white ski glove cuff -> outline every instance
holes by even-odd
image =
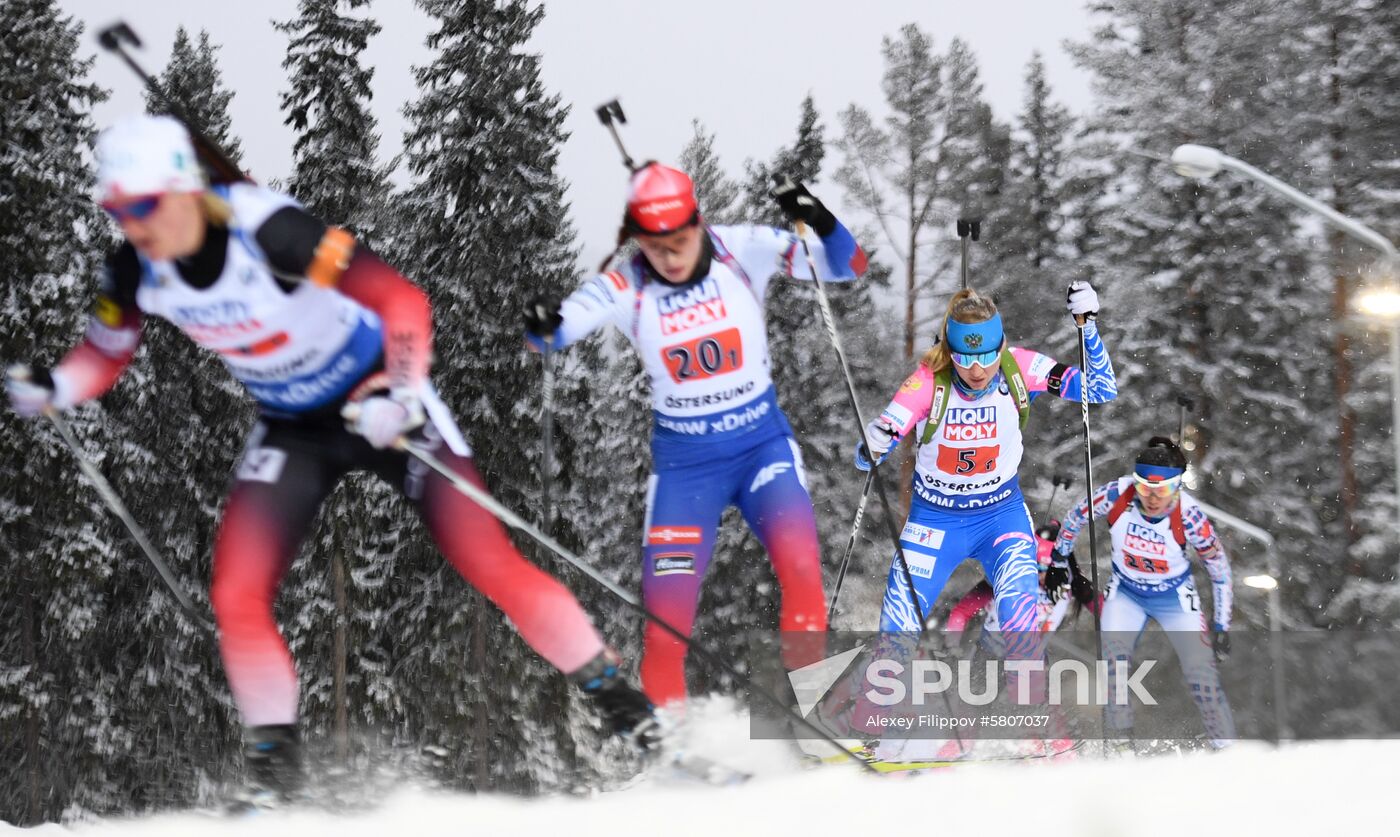
[[[357,404],[348,404],[346,410],[351,422],[351,431],[365,438],[373,447],[380,449],[392,447],[398,439],[424,423],[425,415],[419,398],[413,392],[398,390],[386,396],[378,395],[366,398]]]
[[[879,418],[869,424],[865,433],[867,449],[873,457],[878,458],[884,456],[898,441],[899,437],[898,430],[887,419]]]
[[[6,370],[5,387],[12,409],[21,417],[32,418],[42,414],[48,409],[63,410],[73,406],[72,387],[60,370],[49,373],[37,374],[26,364],[16,364]]]
[[[1099,300],[1096,292],[1087,281],[1075,281],[1069,286],[1067,294],[1067,309],[1072,316],[1095,317],[1099,310]]]

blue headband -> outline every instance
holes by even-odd
[[[1135,474],[1148,482],[1171,480],[1179,477],[1184,474],[1184,469],[1139,463],[1135,467]]]
[[[1002,348],[1004,333],[1000,313],[993,315],[990,319],[983,322],[969,324],[959,322],[949,317],[946,324],[947,344],[949,351],[962,354],[980,354],[998,351]]]

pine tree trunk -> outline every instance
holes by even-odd
[[[347,655],[349,610],[344,559],[339,550],[332,555],[333,582],[336,612],[336,622],[334,642],[334,679],[335,709],[334,724],[337,759],[343,764],[347,763],[349,758],[347,687]]]
[[[1352,369],[1348,334],[1344,325],[1349,314],[1349,292],[1348,281],[1341,267],[1345,237],[1339,230],[1328,235],[1334,273],[1332,312],[1336,328],[1334,339],[1335,372],[1334,377],[1334,392],[1339,412],[1340,515],[1345,539],[1345,554],[1357,540],[1355,513],[1358,493],[1354,464],[1355,416],[1347,401],[1351,386]],[[1344,145],[1347,139],[1344,127],[1337,118],[1342,102],[1339,31],[1335,24],[1330,31],[1330,86],[1329,97],[1332,112],[1329,155],[1334,208],[1343,215],[1348,211],[1346,189],[1342,179],[1342,168],[1345,162]],[[1360,564],[1347,559],[1348,574],[1361,575],[1363,571]]]
[[[40,719],[38,710],[31,703],[26,706],[25,717],[26,754],[28,785],[28,798],[27,815],[20,819],[19,825],[34,825],[43,821],[41,807],[42,770],[44,758],[40,748]],[[22,588],[32,592],[23,595],[22,647],[24,660],[31,679],[35,679],[39,662],[37,655],[35,586],[31,581]]]
[[[491,739],[488,717],[490,708],[485,697],[486,689],[478,689],[478,697],[473,725],[473,740],[475,752],[474,773],[474,787],[477,792],[489,790]],[[471,623],[472,627],[472,644],[473,670],[484,680],[488,664],[486,634],[488,627],[486,615],[488,608],[476,605]],[[472,597],[483,604],[479,597]]]
[[[915,340],[917,237],[918,231],[913,222],[916,210],[916,199],[912,189],[908,195],[908,216],[911,220],[907,245],[906,294],[904,349],[905,372],[913,372],[912,367],[915,360]],[[915,469],[915,455],[905,455],[900,464],[899,494],[903,511],[906,517],[912,502],[912,485]],[[859,428],[857,432],[864,433],[864,428]]]

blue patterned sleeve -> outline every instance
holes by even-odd
[[[1064,518],[1054,548],[1060,555],[1068,555],[1075,550],[1075,544],[1079,531],[1087,524],[1089,517],[1089,499],[1083,498]],[[1093,494],[1093,518],[1099,518],[1105,516],[1120,495],[1119,481],[1115,480],[1099,487]]]
[[[1100,336],[1095,322],[1091,321],[1083,328],[1089,364],[1091,372],[1088,399],[1092,403],[1105,403],[1117,397],[1117,387],[1115,373],[1107,350]],[[1076,402],[1081,400],[1081,389],[1084,376],[1078,366],[1070,367],[1058,392],[1059,396],[1063,399]]]

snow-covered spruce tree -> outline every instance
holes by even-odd
[[[864,214],[879,230],[903,277],[903,359],[909,364],[917,357],[916,322],[919,282],[928,274],[927,251],[931,243],[942,239],[936,230],[950,213],[946,205],[945,185],[951,173],[945,169],[939,151],[945,137],[948,96],[942,77],[943,58],[936,53],[930,37],[912,23],[901,28],[898,38],[886,37],[882,45],[885,67],[882,86],[890,113],[882,128],[866,110],[854,104],[840,113],[841,130],[837,145],[844,158],[834,178],[845,189],[848,203]]]
[[[317,217],[352,230],[359,240],[376,247],[376,231],[384,215],[389,188],[389,166],[381,165],[376,156],[379,139],[375,118],[370,111],[372,69],[361,66],[360,59],[369,39],[381,31],[377,21],[353,14],[369,5],[369,0],[300,0],[297,18],[276,25],[290,40],[283,67],[288,70],[290,89],[282,94],[281,104],[286,122],[298,132],[294,147],[294,170],[285,187]]]
[[[982,244],[973,244],[973,285],[994,295],[1006,321],[1013,342],[1049,354],[1066,363],[1077,363],[1076,333],[1058,301],[1068,282],[1088,276],[1071,257],[1070,239],[1076,227],[1068,216],[1069,146],[1073,120],[1066,108],[1054,102],[1043,62],[1037,52],[1027,64],[1023,105],[1017,117],[1010,158],[1000,196],[991,209]],[[1069,476],[1076,473],[1073,456],[1081,443],[1078,411],[1041,404],[1028,427],[1025,453],[1019,473],[1035,516],[1043,515],[1045,506],[1037,501],[1042,491],[1051,492],[1050,478],[1057,472]]]
[[[120,684],[110,659],[116,638],[107,591],[108,578],[128,557],[117,531],[48,422],[22,420],[7,408],[0,412],[0,598],[7,604],[0,608],[0,820],[23,826],[58,820],[67,810],[114,810],[125,793],[121,776],[105,771],[105,759],[128,742],[113,717]],[[82,27],[49,0],[20,0],[0,5],[0,106],[0,250],[7,269],[0,304],[0,359],[52,367],[80,335],[92,297],[107,226],[91,199],[92,175],[85,160],[96,132],[88,111],[107,94],[87,80],[92,61],[78,57]],[[71,425],[85,443],[103,439],[101,407],[94,405],[69,416]]]
[[[866,110],[854,104],[842,112],[838,147],[844,156],[835,178],[846,191],[847,201],[862,214],[851,222],[869,220],[881,236],[867,246],[881,245],[903,279],[903,325],[902,358],[906,375],[930,342],[951,293],[958,289],[958,245],[954,219],[984,213],[995,207],[1009,146],[1008,130],[995,121],[982,97],[975,59],[965,42],[954,38],[946,55],[936,53],[931,37],[912,23],[901,28],[898,38],[883,39],[885,67],[882,86],[890,114],[881,128]],[[900,487],[911,485],[913,462],[907,446],[900,451]]]
[[[1180,178],[1160,161],[1129,153],[1132,149],[1166,156],[1180,142],[1206,142],[1268,170],[1291,170],[1296,149],[1288,102],[1297,71],[1280,45],[1296,22],[1260,0],[1200,3],[1129,1],[1101,10],[1092,39],[1072,47],[1076,59],[1094,74],[1099,101],[1088,125],[1103,155],[1084,164],[1108,171],[1099,200],[1110,207],[1089,260],[1105,306],[1100,324],[1119,377],[1120,399],[1093,412],[1099,474],[1122,473],[1148,436],[1175,432],[1177,394],[1192,396],[1198,407],[1184,440],[1193,464],[1188,482],[1202,498],[1272,530],[1282,553],[1286,590],[1295,593],[1325,578],[1344,550],[1319,512],[1337,492],[1334,462],[1335,411],[1323,382],[1329,379],[1326,293],[1310,274],[1305,246],[1295,233],[1295,214],[1256,185],[1226,176],[1202,185]],[[1243,575],[1260,565],[1242,540],[1226,535]],[[1260,601],[1239,595],[1240,625],[1259,624]]]
[[[926,334],[936,328],[946,308],[950,279],[960,288],[961,244],[956,235],[956,218],[981,220],[982,242],[970,242],[970,264],[995,263],[1001,250],[999,234],[1011,225],[1007,216],[1014,210],[1002,191],[1010,165],[1011,145],[1010,128],[996,120],[984,96],[977,58],[965,41],[954,37],[942,62],[943,86],[948,102],[943,138],[939,150],[941,166],[948,174],[944,187],[945,205],[954,217],[940,228],[946,243],[934,248],[931,274],[923,280],[920,291],[935,300]],[[991,291],[994,277],[980,268],[969,275],[970,286]]]
[[[707,223],[711,225],[721,225],[735,223],[739,217],[737,205],[740,197],[738,185],[726,175],[714,146],[715,134],[707,132],[701,121],[695,118],[692,122],[693,135],[681,152],[678,159],[678,167],[692,178],[698,202]]]
[[[415,71],[420,96],[406,107],[405,157],[414,182],[403,198],[404,233],[394,249],[399,264],[428,291],[435,309],[435,383],[473,441],[478,466],[498,499],[532,517],[539,500],[539,360],[522,349],[520,317],[525,301],[540,293],[561,294],[573,286],[575,255],[556,166],[565,110],[539,81],[539,58],[525,47],[544,10],[522,2],[423,0],[420,5],[437,23],[428,40],[434,59]],[[532,654],[491,605],[459,582],[429,578],[429,589],[409,589],[416,609],[437,617],[404,633],[403,655],[424,644],[435,652],[401,662],[405,681],[418,684],[409,720],[431,740],[458,748],[449,762],[452,783],[477,788],[529,790],[556,783],[550,771],[571,745],[564,720],[568,685]],[[412,555],[415,568],[442,567],[434,549],[431,556]]]
[[[1400,185],[1400,106],[1393,94],[1400,76],[1400,8],[1371,0],[1330,0],[1321,4],[1284,3],[1291,18],[1304,24],[1292,31],[1289,45],[1302,69],[1298,84],[1295,129],[1306,137],[1306,151],[1291,168],[1278,174],[1374,228],[1394,242],[1400,239],[1400,208],[1394,198]],[[1339,503],[1343,521],[1349,519],[1356,538],[1348,551],[1342,590],[1325,611],[1330,625],[1394,625],[1400,615],[1400,585],[1395,585],[1397,541],[1391,406],[1391,371],[1388,356],[1389,330],[1383,323],[1355,316],[1359,295],[1394,282],[1380,266],[1377,251],[1336,231],[1316,232],[1310,244],[1317,257],[1317,281],[1330,284],[1333,325],[1334,397],[1340,404],[1338,448],[1350,453],[1354,478],[1348,482],[1344,459]]]
[[[353,474],[327,499],[302,551],[305,559],[296,563],[283,588],[289,640],[303,679],[302,707],[309,741],[324,741],[330,730],[338,759],[344,759],[361,733],[360,722],[372,719],[383,721],[385,697],[374,683],[380,676],[380,656],[360,654],[361,646],[377,635],[384,610],[392,605],[397,589],[382,582],[392,576],[393,556],[385,544],[394,538],[393,527],[419,524],[401,507],[396,488],[369,474]],[[368,5],[368,0],[301,0],[296,18],[276,25],[290,40],[283,66],[289,71],[289,88],[280,98],[286,122],[296,130],[293,171],[285,186],[313,215],[353,231],[361,245],[375,247],[388,231],[389,170],[375,159],[379,137],[370,109],[372,70],[361,66],[360,57],[369,39],[380,31],[376,21],[355,14]]]
[[[235,93],[224,86],[217,62],[218,47],[211,42],[207,31],[201,29],[197,44],[193,43],[184,27],[177,28],[170,58],[165,69],[155,80],[160,96],[150,90],[145,91],[146,108],[150,113],[170,113],[167,101],[178,104],[191,124],[222,150],[231,162],[238,164],[241,159],[241,144],[233,133],[228,106]]]

